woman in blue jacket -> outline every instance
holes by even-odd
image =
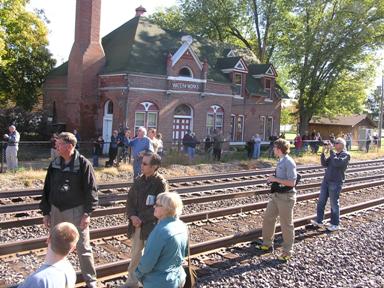
[[[188,233],[187,226],[178,218],[181,214],[183,206],[181,198],[177,193],[169,192],[165,192],[158,195],[156,201],[154,215],[159,221],[150,234],[146,244],[142,258],[135,272],[138,279],[147,288],[155,287],[158,288],[178,288],[184,286],[186,275],[182,266],[183,261],[188,252],[187,248],[188,242]]]

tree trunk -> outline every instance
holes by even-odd
[[[311,117],[307,111],[306,112],[304,107],[300,107],[299,122],[299,129],[300,135],[305,135],[305,132],[308,132],[309,135],[310,133],[309,129],[308,131],[309,126],[309,122],[311,119]]]

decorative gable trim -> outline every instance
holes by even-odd
[[[233,52],[235,51],[231,49],[226,56],[227,57],[236,57],[237,56],[235,52]]]
[[[242,60],[244,59],[240,59],[235,66],[234,69],[238,71],[242,71],[246,73],[248,73],[248,70],[246,65],[244,61]]]
[[[270,67],[268,69],[265,73],[267,75],[271,76],[276,77],[276,72],[271,64]]]
[[[243,59],[241,59],[235,64],[236,65],[232,68],[221,69],[222,72],[226,74],[229,73],[234,72],[238,72],[247,74],[248,73],[248,69],[246,64],[245,63]]]
[[[191,54],[194,59],[200,70],[202,70],[202,64],[199,59],[195,52],[191,49],[190,45],[192,44],[193,40],[192,36],[188,35],[184,35],[181,40],[183,43],[181,46],[171,58],[172,63],[172,67],[176,64],[187,51]]]

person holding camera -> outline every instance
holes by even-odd
[[[79,233],[79,240],[76,246],[76,250],[79,258],[80,268],[87,287],[96,287],[96,273],[91,245],[90,244],[90,234],[89,227],[91,214],[95,209],[98,204],[98,198],[96,180],[93,168],[89,160],[82,155],[75,149],[77,140],[74,134],[67,132],[59,133],[56,143],[56,147],[58,155],[51,163],[48,168],[41,201],[40,206],[43,216],[43,223],[45,227],[51,229],[60,222],[68,222],[75,225]]]
[[[330,198],[331,210],[331,215],[330,226],[326,227],[330,231],[335,231],[339,229],[339,223],[340,209],[339,198],[345,178],[345,173],[351,157],[345,149],[346,145],[346,141],[342,138],[337,138],[334,146],[329,142],[325,143],[321,155],[321,165],[326,167],[325,174],[321,186],[319,198],[317,205],[317,215],[316,220],[312,220],[311,223],[316,227],[323,226],[324,215],[324,211],[328,198]],[[329,153],[328,157],[325,156]]]
[[[287,261],[291,258],[293,251],[294,236],[293,213],[293,209],[296,202],[296,191],[295,187],[298,175],[296,169],[296,165],[293,159],[288,155],[290,147],[290,143],[283,139],[279,139],[274,142],[273,151],[275,156],[279,158],[276,168],[275,175],[269,176],[268,183],[271,184],[271,196],[264,215],[262,230],[262,245],[258,245],[256,248],[263,251],[273,251],[273,241],[275,230],[277,216],[280,216],[280,222],[283,239],[283,245],[282,243],[283,252],[278,258],[283,261]]]

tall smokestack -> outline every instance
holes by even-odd
[[[68,73],[66,105],[67,115],[66,127],[67,131],[72,131],[72,129],[77,128],[84,139],[91,137],[96,133],[98,82],[98,74],[100,70],[105,63],[105,56],[103,48],[101,44],[100,33],[101,0],[76,0],[76,13],[75,40],[70,53],[68,64]]]

